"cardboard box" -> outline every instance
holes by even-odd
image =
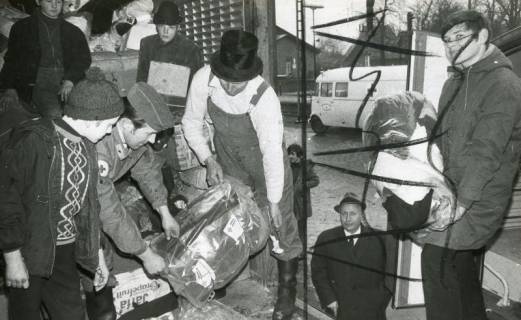
[[[134,305],[140,305],[146,302],[149,302],[169,294],[172,290],[168,282],[158,278],[150,279],[145,273],[141,267],[133,271],[117,274],[116,277],[118,284],[113,290],[114,304],[118,318],[124,314],[134,309]]]

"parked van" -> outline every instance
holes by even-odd
[[[324,133],[330,126],[356,128],[356,116],[364,98],[368,93],[370,87],[375,80],[377,75],[373,74],[361,80],[355,81],[349,81],[349,67],[326,70],[322,72],[316,79],[315,91],[312,97],[310,123],[312,130],[316,133]],[[353,78],[358,78],[369,73],[376,71],[381,71],[381,75],[375,91],[368,101],[366,107],[373,103],[375,98],[406,90],[407,69],[406,65],[392,66],[356,67],[353,71]]]

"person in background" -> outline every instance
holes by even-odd
[[[201,49],[192,41],[179,32],[178,33],[179,25],[184,21],[176,4],[170,1],[162,1],[153,17],[153,22],[156,26],[157,34],[146,37],[141,40],[140,46],[137,77],[137,82],[148,82],[150,66],[151,62],[161,62],[173,64],[186,67],[190,69],[188,83],[190,83],[192,78],[196,71],[202,67],[204,62]],[[186,106],[186,97],[178,97],[166,102],[176,105],[181,106]]]
[[[152,63],[166,63],[184,67],[189,69],[188,79],[185,79],[188,87],[195,72],[203,66],[203,58],[201,50],[194,42],[188,39],[182,34],[178,32],[179,26],[183,21],[176,4],[170,1],[162,1],[153,17],[153,22],[156,26],[157,34],[146,37],[141,40],[139,55],[137,75],[137,82],[148,82],[149,78],[149,71]],[[170,138],[174,132],[173,128],[165,132],[160,134],[160,140],[164,143],[158,143],[155,149],[168,148],[167,150],[158,150],[159,155],[164,159],[165,163],[163,167],[163,175],[166,186],[170,194],[175,189],[174,179],[175,171],[172,166],[173,160],[168,157],[174,157],[174,140]],[[164,96],[168,104],[180,107],[185,107],[186,103],[186,92],[181,96]]]
[[[283,123],[280,102],[274,91],[260,75],[264,64],[257,55],[258,41],[255,35],[241,30],[228,30],[222,36],[220,50],[214,53],[209,66],[202,67],[194,77],[189,91],[186,109],[182,122],[185,138],[207,170],[207,180],[212,185],[222,181],[224,174],[231,176],[252,187],[255,199],[261,209],[268,210],[273,222],[273,232],[278,235],[283,254],[273,254],[277,260],[279,279],[278,295],[273,314],[273,319],[291,319],[294,309],[296,290],[296,275],[298,267],[298,258],[302,251],[302,246],[298,236],[297,224],[293,210],[293,181],[287,153],[283,141]],[[205,137],[203,127],[207,117],[211,120],[215,129],[214,141],[216,152],[215,156],[211,153]]]
[[[114,132],[96,144],[99,170],[99,181],[97,188],[101,208],[100,218],[103,231],[111,238],[118,249],[125,253],[137,256],[141,260],[146,271],[150,274],[157,274],[166,268],[165,260],[150,249],[142,238],[140,231],[135,222],[122,203],[114,185],[120,179],[129,172],[152,207],[159,213],[164,231],[168,239],[179,236],[179,225],[173,217],[168,207],[168,195],[162,179],[161,170],[162,163],[150,146],[155,140],[157,133],[173,126],[173,117],[162,97],[151,87],[145,83],[139,81],[129,91],[127,96],[129,103],[125,106],[125,110],[115,126]],[[95,293],[90,282],[84,280],[84,288],[86,292],[87,311],[91,320],[110,319],[109,314],[115,316],[112,291],[107,289],[99,293]],[[106,242],[108,246],[106,250],[107,264],[111,266],[112,251],[110,242]]]
[[[9,319],[39,320],[41,304],[45,306],[52,319],[65,319],[84,320],[85,314],[80,289],[80,280],[76,262],[94,278],[94,284],[98,290],[104,286],[109,275],[100,246],[99,205],[96,187],[98,179],[98,169],[94,144],[110,132],[124,109],[123,102],[113,85],[104,80],[104,76],[99,69],[90,69],[86,79],[74,86],[64,110],[64,117],[57,119],[42,118],[27,121],[13,131],[7,146],[1,152],[0,167],[2,178],[0,185],[0,246],[6,264],[5,281],[7,287]]]
[[[391,295],[385,286],[386,250],[384,240],[379,236],[358,237],[364,233],[373,232],[371,228],[362,224],[362,218],[365,205],[356,195],[348,193],[334,209],[339,214],[341,226],[336,227],[322,232],[317,239],[311,261],[311,275],[313,284],[323,308],[339,320],[386,320],[385,310],[390,300]]]
[[[80,29],[66,21],[61,16],[63,0],[35,0],[41,9],[34,11],[32,15],[17,22],[12,26],[9,37],[8,48],[4,58],[5,62],[0,73],[0,89],[5,90],[0,100],[0,105],[5,105],[21,103],[28,111],[52,118],[61,118],[63,111],[62,104],[66,101],[74,85],[83,78],[91,63],[90,51],[85,37]]]
[[[519,168],[521,149],[521,83],[513,71],[511,61],[496,47],[490,43],[491,36],[488,22],[482,14],[473,10],[463,10],[450,15],[443,26],[441,34],[447,58],[453,71],[444,84],[439,101],[438,116],[441,126],[432,135],[444,133],[438,141],[444,164],[444,174],[454,187],[457,201],[453,226],[442,232],[432,232],[425,241],[422,253],[422,273],[427,319],[432,320],[438,319],[449,320],[462,319],[483,320],[487,319],[476,258],[490,242],[501,226],[512,195],[513,180]]]
[[[320,181],[318,175],[315,173],[312,161],[306,159],[306,181],[303,182],[302,168],[304,159],[304,155],[302,147],[298,144],[292,144],[287,149],[289,159],[291,166],[293,178],[294,196],[294,211],[298,224],[299,237],[304,245],[304,238],[306,233],[304,229],[306,219],[312,216],[312,212],[310,192],[310,188],[313,188],[319,185]],[[305,215],[304,212],[303,193],[306,192],[307,206]]]

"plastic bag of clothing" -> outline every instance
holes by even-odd
[[[82,31],[85,36],[87,40],[89,40],[91,33],[91,26],[92,18],[91,14],[86,12],[81,12],[83,13],[71,13],[64,15],[64,19],[77,27]]]
[[[432,145],[429,157],[428,142],[405,147],[384,149],[379,151],[371,174],[400,181],[422,183],[427,185],[409,185],[405,183],[401,183],[372,180],[383,200],[383,204],[389,215],[390,224],[393,229],[415,230],[411,235],[417,239],[421,238],[433,230],[443,230],[454,222],[455,204],[455,197],[443,174],[443,163],[440,151],[436,145]],[[415,92],[408,92],[380,98],[376,100],[364,122],[364,144],[368,146],[377,144],[378,140],[381,145],[406,142],[423,139],[427,137],[436,121],[436,111],[432,105],[422,94]]]
[[[116,28],[116,24],[114,24],[111,29],[107,32],[100,35],[91,37],[89,41],[89,47],[91,52],[118,52],[123,50],[126,48],[126,44],[127,34],[119,34]]]
[[[133,20],[138,23],[148,23],[152,21],[152,13],[154,8],[154,4],[152,0],[136,0],[131,2],[122,8],[113,12],[113,21],[124,21]]]
[[[77,12],[80,8],[88,2],[90,1],[88,0],[64,0],[63,3],[63,4],[62,12],[65,14]]]
[[[180,222],[180,238],[168,241],[162,234],[151,241],[150,247],[167,260],[168,270],[163,276],[167,278],[177,294],[182,295],[197,307],[201,307],[211,297],[213,290],[221,288],[231,281],[241,270],[248,260],[249,256],[257,252],[265,245],[269,232],[268,216],[258,208],[251,195],[246,193],[243,187],[227,181],[210,189],[192,201],[186,210],[179,213],[176,220]],[[232,183],[237,186],[232,187]]]
[[[174,319],[179,320],[244,320],[247,318],[232,309],[232,308],[221,303],[217,301],[213,300],[208,303],[201,308],[197,308],[194,306],[187,303],[181,303],[178,309],[174,310]]]

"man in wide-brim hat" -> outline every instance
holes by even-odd
[[[323,308],[337,319],[370,320],[386,320],[385,311],[391,296],[390,292],[385,285],[385,273],[387,265],[387,251],[385,238],[380,235],[368,235],[375,231],[369,227],[363,218],[366,205],[354,194],[349,191],[334,209],[338,214],[340,225],[320,233],[315,244],[311,264],[311,277],[318,297]]]
[[[273,220],[274,233],[278,236],[283,253],[274,255],[278,262],[279,278],[278,296],[272,319],[290,319],[294,309],[296,286],[296,274],[298,267],[298,257],[302,250],[302,246],[298,236],[297,224],[293,211],[293,195],[291,169],[283,142],[283,124],[280,103],[274,91],[260,75],[263,65],[257,54],[258,40],[253,34],[239,30],[231,30],[223,33],[220,50],[211,57],[210,65],[202,68],[195,74],[188,95],[186,110],[182,121],[185,138],[200,160],[207,167],[207,179],[210,184],[220,183],[224,174],[232,176],[251,186],[255,193],[255,199],[260,208],[267,208]],[[209,118],[215,127],[214,143],[216,154],[212,155],[203,133],[204,120]]]

